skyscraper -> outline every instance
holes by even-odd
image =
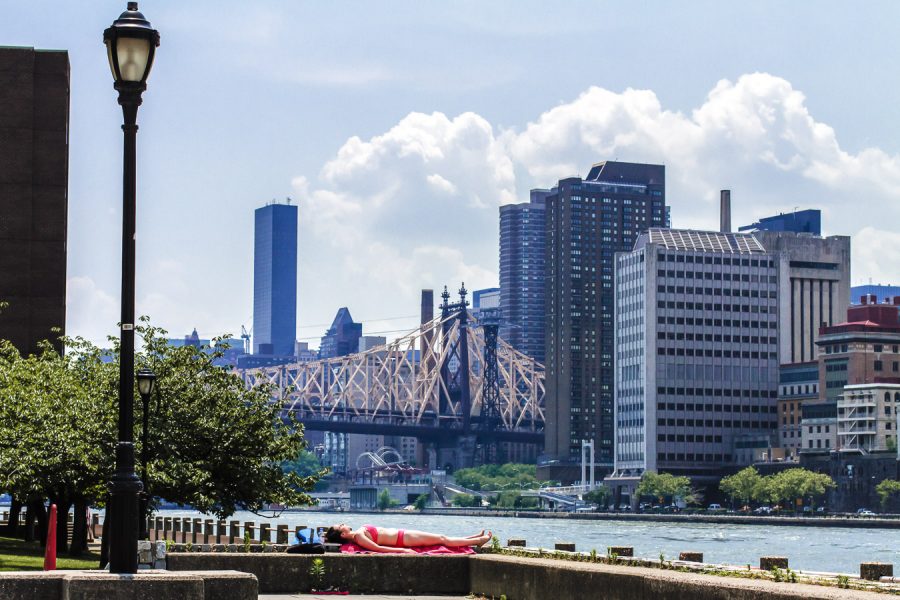
[[[553,192],[545,189],[533,189],[531,193],[530,202],[500,206],[500,304],[501,314],[500,337],[522,352],[543,363],[545,355],[545,281],[545,198]]]
[[[297,302],[297,235],[298,213],[297,206],[286,204],[270,204],[255,210],[254,283],[253,346],[254,354],[289,356],[293,354],[296,334]]]
[[[560,180],[556,189],[546,197],[546,370],[545,455],[565,465],[579,459],[582,439],[594,440],[599,463],[611,471],[613,459],[614,315],[615,298],[614,277],[614,256],[617,251],[630,251],[638,235],[651,227],[665,227],[665,166],[606,161],[594,165],[585,179],[575,177]]]

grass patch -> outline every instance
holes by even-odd
[[[38,571],[43,569],[44,553],[43,549],[38,542],[25,542],[19,539],[0,536],[0,571]],[[99,561],[99,554],[87,552],[79,558],[71,558],[66,555],[57,556],[57,569],[98,569]]]

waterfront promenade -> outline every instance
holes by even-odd
[[[595,519],[593,515],[578,514],[578,518],[529,518],[492,515],[473,511],[451,514],[422,513],[399,511],[364,513],[298,511],[282,513],[278,518],[265,518],[245,511],[231,517],[240,523],[239,537],[243,536],[245,523],[268,524],[274,533],[278,524],[286,525],[291,532],[297,526],[324,526],[343,521],[355,527],[364,524],[440,531],[449,535],[468,535],[484,528],[492,531],[504,543],[511,538],[525,539],[529,546],[551,548],[559,541],[574,542],[579,551],[597,550],[604,554],[608,546],[632,546],[638,556],[657,558],[661,555],[672,558],[687,550],[703,552],[707,562],[737,565],[756,564],[761,555],[777,554],[789,557],[792,568],[814,571],[857,573],[861,562],[875,561],[900,564],[900,549],[893,542],[894,532],[876,528],[825,528],[801,524],[791,527],[754,521],[745,524],[720,521],[704,522],[682,519],[677,522],[629,518]],[[161,511],[156,515],[163,517],[202,518],[198,513],[187,511]]]

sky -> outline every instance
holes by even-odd
[[[718,190],[731,188],[734,226],[797,208],[821,208],[824,234],[853,236],[852,283],[900,283],[900,41],[894,26],[900,19],[900,3],[661,1],[308,1],[205,2],[160,0],[139,5],[162,37],[138,119],[137,311],[179,337],[195,328],[204,338],[252,328],[253,210],[290,197],[299,207],[298,338],[315,347],[339,307],[346,305],[367,334],[393,335],[415,328],[421,288],[476,289],[498,285],[498,206],[527,200],[529,188],[553,186],[563,176],[585,175],[593,162],[616,160],[665,164],[673,227],[716,229]],[[0,44],[68,50],[71,68],[67,305],[67,333],[100,342],[117,331],[121,269],[121,120],[101,34],[126,6],[124,1],[67,2],[0,0]]]

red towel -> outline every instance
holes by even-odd
[[[474,548],[468,546],[462,547],[457,547],[453,548],[441,545],[413,547],[411,549],[419,554],[432,555],[463,554],[475,554]],[[342,553],[359,554],[366,554],[375,553],[352,543],[346,543],[341,546],[340,550]]]

